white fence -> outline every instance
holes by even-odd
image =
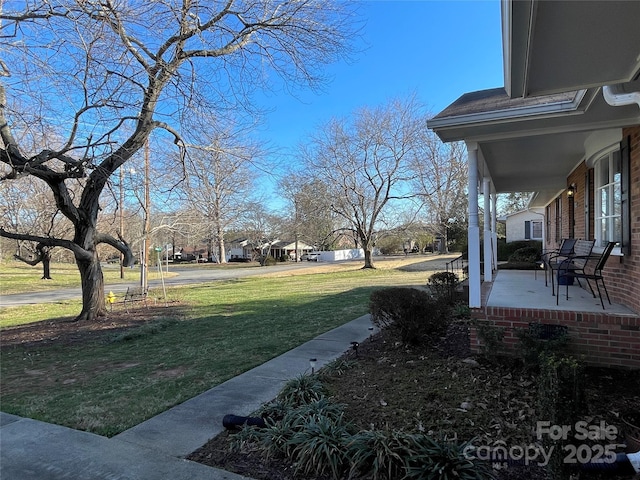
[[[344,249],[346,250],[325,251],[319,252],[320,254],[319,261],[327,262],[331,262],[344,260],[359,259],[364,259],[364,249]]]

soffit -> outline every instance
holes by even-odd
[[[503,9],[503,42],[505,46],[505,83],[507,91],[514,97],[543,95],[627,82],[637,79],[640,74],[640,2],[624,0],[596,1],[588,0],[552,1],[525,0],[508,2]]]

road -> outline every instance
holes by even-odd
[[[170,266],[170,271],[179,275],[163,279],[166,286],[186,285],[241,278],[258,275],[296,270],[323,265],[322,263],[310,262],[302,262],[298,263],[287,263],[266,267],[213,268],[199,267]],[[46,290],[21,294],[0,295],[0,307],[59,302],[66,300],[78,298],[82,296],[80,287],[52,290]],[[112,291],[116,294],[124,294],[128,287],[140,285],[136,280],[124,283],[110,284],[105,285],[105,292]],[[162,280],[149,280],[149,288],[161,288]],[[112,266],[104,265],[104,270]],[[120,268],[116,264],[115,268]]]

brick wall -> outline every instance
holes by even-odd
[[[518,344],[517,329],[529,328],[530,322],[555,325],[563,325],[568,327],[570,351],[588,364],[603,366],[621,366],[640,370],[640,316],[608,315],[604,313],[579,313],[567,311],[510,308],[504,307],[486,307],[479,309],[473,309],[472,316],[478,322],[505,329],[504,344],[515,352]],[[471,349],[476,353],[480,352],[481,340],[478,336],[476,328],[471,327]]]
[[[631,136],[631,166],[630,171],[631,177],[630,181],[631,187],[631,254],[623,257],[611,257],[603,271],[606,284],[613,301],[627,306],[637,313],[640,313],[640,125],[632,128],[623,129],[623,137]]]
[[[623,129],[623,137],[631,137],[631,193],[631,229],[632,235],[631,254],[623,257],[617,256],[611,256],[603,272],[607,288],[612,301],[627,306],[636,313],[640,313],[640,126]],[[567,186],[575,183],[577,187],[574,199],[574,237],[580,239],[587,239],[592,240],[594,236],[594,210],[593,169],[588,169],[584,161],[567,177]],[[562,205],[561,238],[568,237],[570,232],[569,201],[566,191],[560,196]],[[550,230],[550,242],[545,243],[545,248],[549,250],[558,248],[559,244],[555,242],[555,201],[551,201],[550,206],[550,215],[547,226]],[[589,210],[590,218],[585,219],[585,193],[588,189],[590,205]]]

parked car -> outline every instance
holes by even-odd
[[[310,252],[312,253],[304,254],[301,258],[302,260],[313,261],[319,261],[320,255],[320,253],[318,252]]]

